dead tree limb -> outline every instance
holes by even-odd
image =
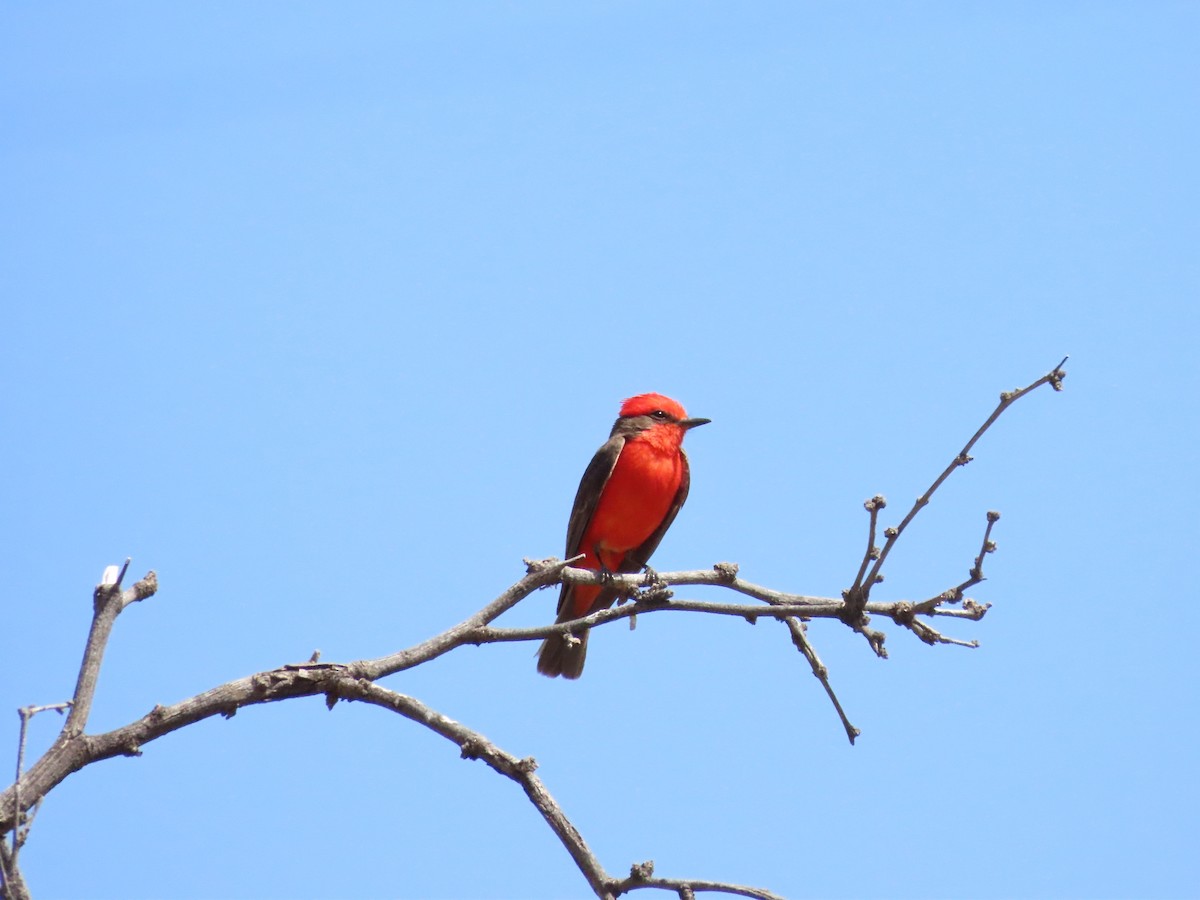
[[[569,567],[576,559],[527,561],[527,574],[473,616],[421,643],[380,658],[346,663],[320,663],[316,653],[309,662],[285,665],[222,684],[169,706],[157,706],[130,724],[99,734],[87,734],[86,728],[107,643],[118,616],[131,605],[154,595],[159,587],[153,570],[127,590],[121,587],[130,562],[107,568],[93,595],[93,617],[72,699],[23,709],[16,779],[0,796],[0,836],[11,835],[11,842],[0,841],[0,895],[6,900],[27,900],[29,893],[18,865],[18,855],[39,804],[67,776],[93,763],[116,756],[136,756],[147,743],[214,715],[231,717],[241,708],[300,697],[323,695],[331,708],[339,700],[364,702],[396,713],[456,743],[463,758],[478,759],[519,785],[565,847],[598,898],[614,898],[637,889],[662,889],[686,898],[704,890],[767,900],[778,900],[767,890],[719,882],[654,877],[652,863],[638,863],[623,880],[609,875],[536,774],[536,761],[505,752],[480,734],[411,698],[378,685],[378,679],[429,661],[465,645],[531,641],[603,626],[618,620],[667,611],[737,618],[752,624],[763,618],[782,621],[831,700],[851,743],[861,732],[850,722],[830,683],[828,672],[808,638],[808,624],[817,619],[837,619],[864,635],[877,655],[886,657],[883,634],[868,627],[872,615],[885,616],[926,643],[976,647],[978,642],[943,635],[926,621],[937,615],[979,621],[990,607],[964,596],[964,592],[984,580],[983,559],[996,548],[990,536],[1000,514],[989,511],[981,545],[965,580],[938,595],[919,601],[870,599],[871,589],[883,580],[882,567],[905,529],[954,470],[970,461],[970,449],[1009,406],[1044,383],[1061,390],[1064,362],[1027,387],[1003,394],[996,409],[896,526],[885,529],[882,549],[876,543],[878,519],[887,502],[879,495],[864,504],[869,515],[867,547],[851,585],[840,598],[816,597],[774,590],[742,579],[735,563],[718,563],[709,569],[648,575],[610,575]],[[500,628],[491,623],[534,591],[562,582],[616,585],[625,595],[620,605],[573,621],[532,628]],[[68,713],[60,734],[42,757],[24,771],[25,731],[31,716],[50,709]],[[671,587],[714,586],[751,598],[752,604],[673,599]]]

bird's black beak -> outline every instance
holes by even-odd
[[[706,424],[710,423],[713,420],[706,418],[688,418],[680,421],[678,424],[686,430]]]

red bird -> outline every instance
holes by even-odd
[[[647,393],[624,400],[608,441],[594,455],[580,482],[568,526],[565,559],[583,553],[586,557],[574,566],[613,573],[634,573],[643,569],[687,498],[690,484],[689,464],[681,445],[687,430],[712,420],[687,417],[684,408],[674,400],[657,393]],[[545,639],[539,652],[538,671],[546,676],[580,677],[586,657],[588,630],[572,634],[573,641],[560,634]],[[613,587],[562,584],[556,623],[566,622],[612,606],[620,593]]]

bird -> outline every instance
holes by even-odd
[[[712,421],[706,418],[689,418],[680,402],[658,393],[647,393],[624,399],[608,440],[598,449],[582,476],[569,520],[564,559],[583,554],[583,560],[572,565],[607,573],[635,573],[643,569],[688,497],[691,470],[681,444],[688,430]],[[545,638],[538,655],[537,671],[549,677],[580,678],[586,657],[588,636],[587,629],[569,635],[557,634]],[[562,583],[555,623],[566,622],[612,606],[620,593],[616,587]]]

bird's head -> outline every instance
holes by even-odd
[[[652,429],[661,429],[677,435],[680,442],[686,430],[711,422],[706,418],[689,418],[681,404],[673,399],[657,393],[646,393],[625,399],[620,409],[620,416],[614,425],[613,434],[620,432],[631,434],[639,433]]]

